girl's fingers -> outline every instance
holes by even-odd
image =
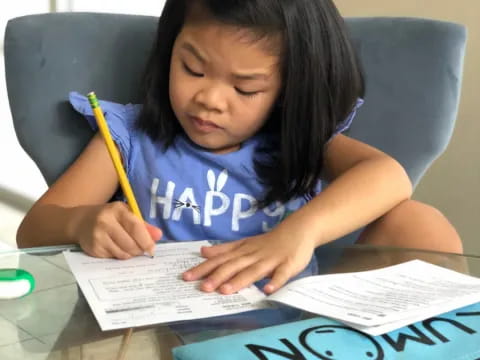
[[[152,239],[153,240],[156,242],[160,240],[163,234],[161,230],[161,229],[146,222],[145,221],[146,228]]]
[[[128,252],[133,255],[139,255],[144,252],[148,252],[150,253],[154,251],[155,242],[152,238],[144,222],[139,219],[134,215],[130,212],[124,213],[120,220],[121,226],[124,228],[127,235],[135,245],[135,247],[131,244],[119,243],[120,247]],[[123,246],[123,244],[127,245],[129,247],[128,249]],[[137,251],[134,253],[130,252],[130,250]],[[124,241],[127,241],[127,238],[123,237]],[[117,240],[116,238],[113,239]]]
[[[132,256],[136,256],[143,253],[143,249],[140,248],[137,243],[127,231],[121,226],[113,226],[109,231],[109,235],[115,245],[123,251],[127,253]]]
[[[93,257],[102,258],[110,258],[115,257],[108,250],[103,247],[97,246],[89,246],[83,247],[82,245],[82,250],[88,255]]]
[[[96,239],[95,243],[88,244],[87,246],[81,248],[89,255],[94,257],[103,258],[114,258],[124,260],[132,257],[128,253],[124,251],[118,246],[114,242],[106,233],[101,239]]]
[[[207,279],[203,281],[200,287],[203,291],[209,292],[214,291],[221,285],[224,287],[224,290],[230,286],[224,283],[226,282],[238,273],[251,265],[257,261],[253,256],[242,256],[229,261],[224,263],[216,269],[213,273],[209,275]],[[227,285],[226,287],[223,285]]]
[[[231,242],[217,245],[207,246],[201,248],[201,252],[202,256],[206,258],[210,258],[215,257],[228,252],[232,251],[242,245],[244,241],[242,240],[239,240]]]
[[[183,279],[187,281],[192,281],[200,279],[209,274],[222,264],[234,258],[238,257],[238,255],[232,252],[232,253],[227,254],[219,256],[209,259],[194,267],[183,273]]]
[[[223,294],[231,294],[236,292],[250,285],[255,282],[260,280],[267,276],[271,272],[274,265],[265,261],[264,262],[258,263],[243,270],[219,287],[219,291]]]
[[[285,264],[284,264],[282,265],[281,265],[274,271],[273,276],[271,280],[268,284],[265,285],[264,289],[263,289],[265,293],[270,294],[274,292],[284,285],[293,275],[291,270],[289,266]]]
[[[93,236],[94,235],[89,236],[81,237],[79,243],[80,246],[85,253],[90,256],[100,258],[110,258],[114,257],[112,253],[107,249],[107,245],[112,241],[106,233],[102,233],[101,235]]]
[[[117,259],[124,260],[128,259],[132,257],[128,252],[126,252],[119,247],[114,241],[110,239],[110,241],[106,248],[106,250],[112,255],[108,257],[112,257]]]

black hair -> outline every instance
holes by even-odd
[[[176,135],[183,131],[173,112],[169,98],[169,76],[171,56],[175,40],[183,25],[189,9],[195,3],[199,3],[216,20],[226,24],[252,30],[260,38],[280,35],[282,91],[273,110],[262,131],[272,134],[267,145],[257,149],[256,172],[259,179],[267,188],[267,192],[259,205],[263,207],[275,201],[285,202],[297,196],[311,197],[323,171],[325,147],[336,129],[354,108],[357,99],[364,96],[364,83],[361,68],[348,36],[344,21],[332,0],[167,0],[158,24],[157,36],[145,71],[143,106],[137,125],[154,139],[163,141],[166,147],[171,145]]]

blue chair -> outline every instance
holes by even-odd
[[[8,22],[5,35],[5,66],[8,95],[16,133],[22,146],[37,165],[49,186],[63,172],[78,155],[93,134],[84,120],[82,122],[67,102],[68,91],[75,90],[86,93],[94,89],[100,98],[122,103],[139,102],[139,88],[141,75],[155,34],[157,18],[144,16],[85,13],[55,13],[14,18]],[[466,30],[463,26],[451,23],[417,18],[347,18],[347,23],[366,75],[366,92],[365,103],[358,113],[348,135],[372,145],[391,155],[404,166],[413,184],[417,184],[432,162],[444,151],[450,140],[456,119],[460,92],[466,36]],[[340,241],[351,243],[356,238],[354,233]]]

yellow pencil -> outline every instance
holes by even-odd
[[[141,212],[122,164],[119,152],[112,139],[108,126],[97,98],[94,92],[90,92],[87,96],[93,111],[97,124],[102,135],[117,173],[120,185],[125,196],[128,204],[133,213],[142,220],[143,220]],[[153,252],[149,254],[152,258],[154,254]]]

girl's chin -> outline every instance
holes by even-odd
[[[240,144],[233,145],[216,142],[206,141],[207,139],[198,138],[190,136],[188,136],[192,142],[206,151],[216,154],[225,154],[237,151],[241,148]]]

